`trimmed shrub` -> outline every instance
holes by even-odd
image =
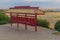
[[[46,20],[40,20],[40,18],[37,22],[37,25],[40,26],[44,27],[49,28],[49,22]]]
[[[6,21],[0,21],[0,25],[5,24],[9,23]]]
[[[58,21],[57,21],[54,27],[56,28],[54,29],[60,32],[60,20]]]
[[[0,25],[3,24],[5,24],[9,22],[9,17],[4,13],[0,13]]]

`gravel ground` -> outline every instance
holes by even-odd
[[[51,33],[57,32],[55,30],[51,30],[46,28],[38,27],[38,32],[34,32],[34,27],[30,26],[29,25],[27,30],[24,29],[24,25],[22,24],[21,23],[19,29],[16,28],[16,24],[13,24],[13,27],[10,26],[10,24],[6,24],[4,25],[0,25],[0,40],[60,40],[60,35],[55,35]]]

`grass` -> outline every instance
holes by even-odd
[[[45,19],[49,21],[51,25],[50,26],[53,24],[55,24],[59,19],[60,21],[60,12],[46,12],[45,15],[40,15],[39,14],[38,19]],[[53,27],[54,29],[54,26]]]
[[[55,32],[51,34],[57,35],[60,35],[60,32]]]

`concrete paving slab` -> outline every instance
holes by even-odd
[[[38,32],[36,32],[34,31],[34,27],[30,26],[28,26],[28,30],[26,30],[24,29],[24,25],[22,24],[21,23],[19,29],[16,28],[16,24],[13,24],[13,27],[11,28],[10,24],[5,24],[7,25],[0,25],[0,40],[60,40],[60,36],[58,36],[51,33],[57,32],[55,30],[51,30],[46,28],[40,27],[38,27]]]

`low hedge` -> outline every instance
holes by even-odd
[[[0,25],[7,24],[9,22],[5,21],[0,21]]]
[[[57,21],[54,27],[56,28],[54,29],[60,32],[60,20],[58,21]]]
[[[5,24],[9,22],[9,17],[4,13],[0,13],[0,25],[3,24]]]
[[[40,20],[40,18],[37,22],[37,25],[40,26],[44,27],[49,28],[49,22],[46,20]]]

